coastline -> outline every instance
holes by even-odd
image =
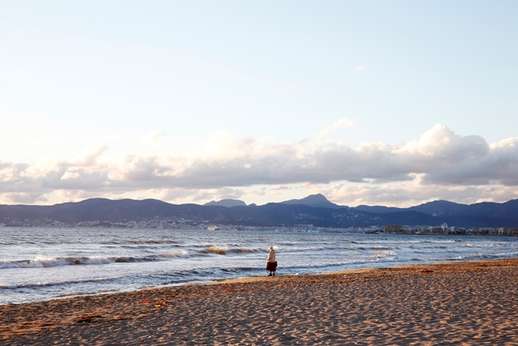
[[[408,340],[421,340],[438,341],[445,337],[452,342],[518,342],[518,258],[466,262],[454,261],[431,264],[405,265],[387,268],[354,269],[331,273],[268,277],[249,277],[210,282],[206,284],[194,284],[143,289],[136,291],[67,297],[32,303],[0,305],[0,340],[4,344],[47,344],[58,340],[75,343],[136,343],[234,343],[238,342],[263,343],[342,343],[348,341],[387,343]]]
[[[51,297],[33,301],[9,303],[0,303],[0,310],[2,306],[17,306],[50,302],[57,300],[64,300],[88,297],[106,296],[122,294],[128,294],[143,291],[150,291],[166,289],[174,289],[183,287],[243,283],[252,283],[267,282],[273,279],[265,275],[252,275],[230,278],[219,278],[208,280],[182,282],[153,286],[147,286],[125,290],[109,290],[96,292],[82,293],[76,293]],[[443,265],[465,264],[474,263],[496,262],[510,260],[518,260],[518,257],[504,257],[502,258],[468,259],[458,259],[440,260],[422,263],[400,263],[369,267],[356,267],[331,271],[311,272],[292,274],[282,274],[282,267],[274,279],[289,279],[311,277],[321,277],[337,275],[345,275],[370,272],[371,271],[379,272],[384,270],[391,271],[397,269],[411,269],[415,267],[421,267]]]

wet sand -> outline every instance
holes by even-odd
[[[128,345],[235,344],[293,345],[335,344],[339,345],[358,344],[483,344],[518,345],[518,259],[474,262],[456,262],[444,264],[361,270],[321,275],[248,278],[211,284],[141,290],[136,292],[77,297],[27,304],[0,306],[0,345],[124,344]]]

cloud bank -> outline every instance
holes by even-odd
[[[199,201],[228,196],[262,200],[270,199],[258,197],[261,192],[268,195],[268,187],[273,191],[282,191],[281,187],[298,187],[286,189],[300,196],[317,188],[327,191],[335,200],[357,204],[381,201],[385,203],[400,204],[406,201],[420,201],[438,198],[473,201],[484,199],[490,200],[515,197],[518,185],[518,137],[504,139],[495,143],[489,143],[481,136],[461,136],[443,125],[436,125],[414,140],[400,145],[390,145],[382,143],[369,143],[353,146],[323,135],[332,130],[321,131],[315,138],[292,143],[268,143],[253,139],[226,139],[208,153],[186,157],[161,153],[154,155],[126,155],[115,160],[102,158],[111,148],[100,147],[84,158],[73,162],[56,162],[37,166],[33,164],[0,161],[0,201],[19,203],[53,202],[95,196],[117,197],[121,196],[162,198],[172,201]],[[342,128],[351,125],[341,123],[335,126]],[[279,192],[279,198],[290,197]],[[437,196],[436,191],[443,191],[443,196]],[[177,152],[174,147],[169,152]]]

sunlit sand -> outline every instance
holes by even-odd
[[[207,284],[144,290],[128,293],[108,294],[69,298],[29,304],[0,306],[0,338],[2,344],[9,345],[82,343],[87,344],[249,344],[375,344],[430,343],[512,344],[518,342],[518,259],[505,260],[447,263],[442,264],[348,271],[333,274],[243,278]]]

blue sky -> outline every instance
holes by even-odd
[[[262,1],[153,1],[145,3],[134,1],[1,1],[0,8],[0,116],[3,130],[0,153],[0,163],[38,165],[38,174],[61,161],[72,161],[106,146],[105,159],[127,162],[127,157],[138,155],[164,160],[171,151],[189,153],[184,160],[208,156],[204,148],[212,147],[214,137],[225,143],[250,138],[272,146],[310,140],[323,131],[330,136],[326,141],[345,143],[352,147],[368,143],[402,146],[419,138],[437,124],[444,124],[458,136],[477,135],[489,144],[517,136],[518,114],[518,49],[515,43],[518,32],[518,5],[512,1]],[[294,187],[291,179],[280,179],[274,183],[299,195],[318,189],[338,190],[333,186]],[[514,197],[517,188],[493,179],[491,184],[505,190],[501,198]],[[53,201],[61,197],[47,197],[57,190],[33,194],[43,201]],[[240,194],[259,201],[266,199],[241,187]],[[151,138],[162,137],[162,145],[140,145]],[[345,119],[348,125],[328,133],[328,128]],[[138,197],[158,192],[127,190]],[[179,188],[173,185],[163,186],[163,196],[170,196],[166,190]],[[301,179],[293,184],[315,183],[310,179]],[[125,168],[108,168],[110,176]],[[466,197],[470,202],[484,197],[482,192],[476,197]],[[18,196],[23,192],[9,191],[10,196]],[[251,180],[250,189],[260,186]]]

